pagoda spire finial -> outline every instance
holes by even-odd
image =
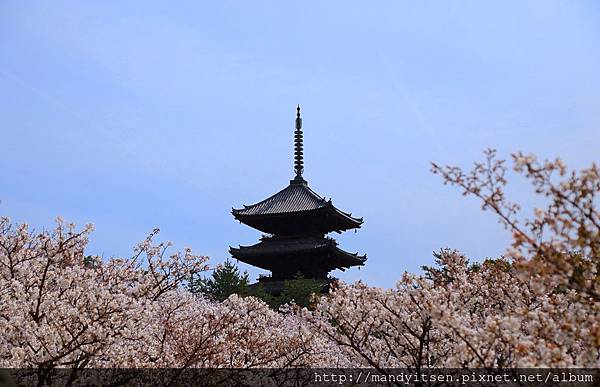
[[[303,143],[302,120],[300,114],[300,107],[298,104],[297,109],[297,114],[295,124],[296,129],[294,133],[295,140],[294,141],[294,168],[296,175],[296,180],[303,180],[302,175],[304,170],[303,159]]]

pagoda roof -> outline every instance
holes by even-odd
[[[352,266],[362,266],[366,260],[366,255],[359,255],[356,253],[349,253],[337,247],[337,242],[331,238],[320,236],[308,236],[299,238],[262,237],[260,243],[250,246],[241,246],[237,248],[230,247],[230,252],[233,257],[244,262],[269,270],[271,269],[271,263],[277,261],[280,263],[287,258],[294,256],[300,256],[304,261],[312,258],[327,257],[329,265],[333,268],[348,268]]]
[[[329,202],[310,189],[307,184],[297,184],[291,183],[287,187],[266,199],[249,206],[244,206],[244,208],[239,210],[234,209],[233,212],[236,215],[263,215],[276,214],[315,210],[327,206]]]
[[[364,219],[354,217],[350,214],[337,209],[330,200],[325,199],[312,190],[304,180],[296,178],[285,188],[264,200],[252,205],[246,206],[241,209],[232,209],[232,213],[236,219],[262,231],[270,233],[276,233],[278,227],[271,222],[260,221],[259,218],[279,218],[283,216],[287,218],[297,216],[325,214],[333,219],[329,222],[321,222],[323,226],[328,226],[329,230],[321,230],[324,232],[345,230],[360,227]]]

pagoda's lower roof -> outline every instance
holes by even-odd
[[[356,218],[336,208],[330,200],[326,200],[311,189],[303,179],[293,179],[287,187],[261,202],[239,209],[233,209],[232,213],[235,218],[248,225],[261,231],[272,234],[293,234],[308,231],[326,233],[333,231],[341,231],[359,227],[363,222],[362,218]]]
[[[264,269],[271,270],[275,266],[290,264],[299,260],[303,264],[309,264],[313,262],[320,265],[326,265],[332,269],[337,268],[341,269],[363,265],[366,260],[366,255],[360,255],[347,252],[337,247],[337,243],[334,239],[321,236],[309,236],[296,238],[263,237],[259,243],[251,246],[241,246],[237,248],[230,247],[230,252],[233,257],[241,261]]]

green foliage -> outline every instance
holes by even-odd
[[[282,292],[278,298],[280,305],[291,302],[293,300],[298,306],[305,307],[312,307],[312,295],[320,296],[324,283],[313,279],[306,279],[301,276],[297,276],[294,280],[286,281]]]
[[[444,260],[445,255],[453,251],[447,248],[433,253],[435,265],[435,267],[424,265],[420,267],[425,273],[425,277],[431,280],[436,284],[440,285],[444,285],[453,282],[454,278],[451,273],[451,270],[445,265]],[[479,263],[471,263],[468,269],[469,273],[471,271],[475,272],[480,270],[481,266]],[[464,258],[467,263],[468,265],[468,260]]]
[[[448,249],[443,249],[438,252],[433,253],[434,258],[435,266],[430,266],[424,265],[420,267],[425,272],[425,277],[431,280],[436,284],[446,284],[453,281],[452,275],[451,277],[450,272],[443,262],[443,256],[446,251],[451,251]]]
[[[189,291],[195,294],[201,294],[210,299],[217,301],[223,301],[228,298],[231,294],[238,294],[243,295],[247,293],[249,280],[247,271],[241,274],[236,265],[227,260],[224,264],[215,268],[211,277],[207,278],[198,277],[197,275],[192,276],[188,285]]]
[[[245,297],[249,296],[254,297],[260,299],[270,306],[273,309],[277,310],[279,306],[277,304],[276,297],[266,291],[264,287],[260,285],[254,286],[246,288],[244,293],[240,295]]]
[[[84,266],[90,268],[94,268],[97,266],[97,262],[99,258],[94,256],[88,255],[86,256],[84,256],[83,261]]]
[[[297,306],[311,308],[314,306],[313,299],[313,295],[320,296],[326,282],[313,279],[307,279],[299,275],[294,279],[284,282],[281,292],[276,296],[267,291],[262,285],[254,286],[249,286],[249,277],[247,272],[241,274],[237,266],[233,262],[227,261],[222,265],[217,267],[209,278],[193,275],[188,284],[189,291],[195,294],[200,294],[212,300],[221,302],[228,298],[231,294],[237,294],[243,297],[253,296],[260,299],[270,306],[273,310],[278,310],[280,306],[291,303],[293,300]]]
[[[452,282],[456,279],[452,275],[450,269],[445,265],[443,256],[453,251],[447,248],[434,253],[435,267],[423,265],[421,268],[425,273],[425,277],[433,281],[437,285],[444,285]],[[479,272],[484,268],[489,270],[492,269],[507,272],[511,270],[511,266],[507,261],[500,259],[493,259],[487,258],[482,263],[476,262],[471,263],[465,258],[464,258],[467,264],[467,273],[475,273]]]
[[[279,295],[274,296],[267,292],[263,286],[254,286],[248,289],[246,296],[253,296],[261,299],[273,309],[278,310],[280,306],[293,302],[300,307],[306,307],[310,309],[314,307],[313,296],[318,298],[322,294],[323,288],[326,282],[313,279],[308,279],[298,275],[295,279],[284,282],[282,291]]]

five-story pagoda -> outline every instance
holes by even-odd
[[[233,209],[232,214],[239,221],[268,235],[263,236],[258,244],[229,249],[232,257],[254,266],[271,271],[272,277],[260,277],[258,282],[271,292],[279,292],[284,281],[293,279],[300,275],[304,278],[315,279],[327,283],[328,273],[336,268],[342,270],[354,266],[362,266],[366,260],[366,255],[361,256],[347,252],[337,247],[337,241],[325,235],[334,231],[340,233],[347,230],[359,228],[363,222],[362,218],[356,218],[336,208],[330,200],[326,200],[311,189],[303,176],[303,143],[302,122],[299,105],[297,111],[294,147],[294,167],[296,175],[287,187],[266,199],[255,204],[239,209]]]

